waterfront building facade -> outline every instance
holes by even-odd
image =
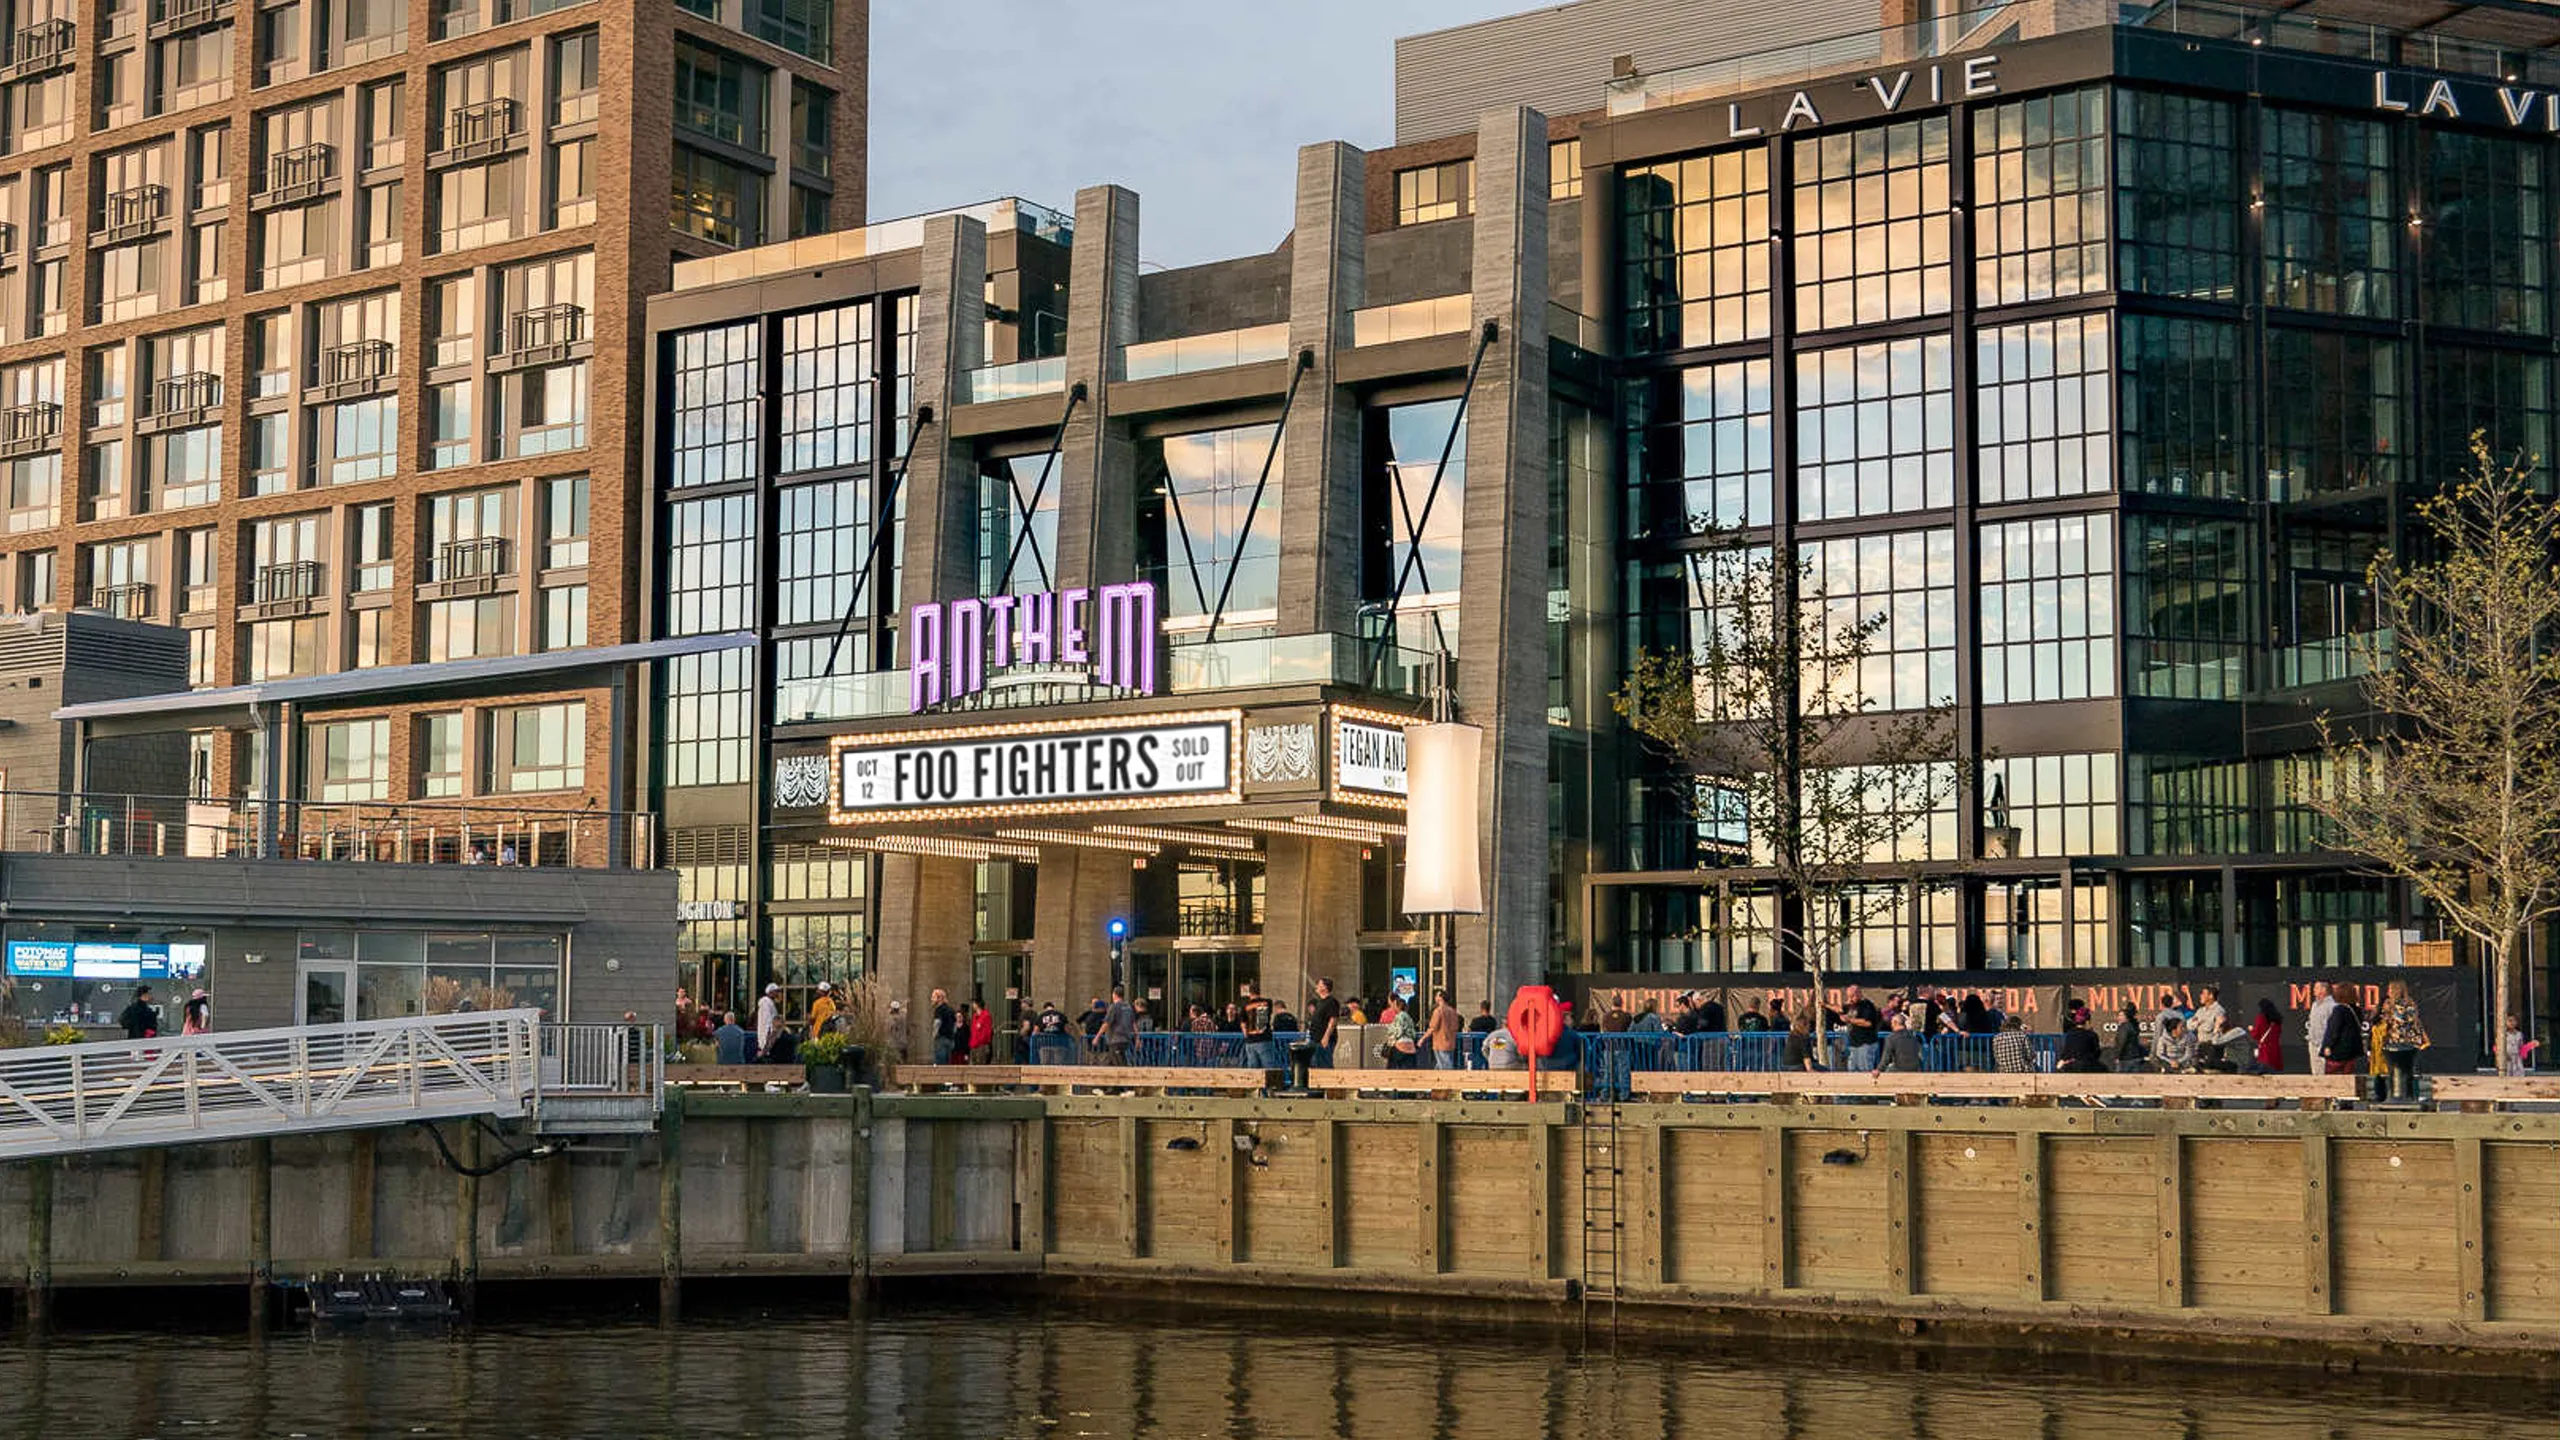
[[[637,311],[680,258],[857,224],[862,216],[867,9],[862,0],[361,0],[341,5],[244,0],[29,0],[11,11],[0,146],[0,611],[86,610],[182,630],[189,658],[179,688],[266,684],[389,667],[552,654],[634,637]],[[183,737],[185,796],[571,812],[608,803],[613,704],[604,692],[534,688],[425,707],[379,693],[305,707],[291,733],[212,729]]]
[[[1469,130],[1301,152],[1294,231],[1275,252],[1159,273],[1137,267],[1137,196],[1099,186],[1060,216],[1013,203],[687,267],[651,310],[653,634],[756,628],[754,666],[670,679],[653,761],[687,895],[717,910],[685,942],[697,970],[808,984],[873,968],[898,989],[1077,1007],[1108,983],[1105,918],[1133,924],[1127,974],[1169,1015],[1250,975],[1292,1000],[1318,972],[1379,992],[1426,939],[1395,902],[1400,800],[1363,732],[1420,712],[1445,653],[1458,712],[1487,730],[1481,805],[1488,910],[1456,927],[1456,983],[1468,1001],[1547,974],[1677,989],[1778,970],[1771,876],[1613,716],[1608,698],[1641,648],[1692,644],[1714,615],[1713,553],[1728,532],[1805,561],[1829,593],[1887,618],[1862,686],[1877,708],[1950,707],[1963,788],[1865,881],[1896,899],[1853,943],[1847,970],[1988,986],[2057,975],[2093,984],[2244,968],[2358,971],[2437,931],[2401,888],[2325,848],[2302,798],[2319,777],[2314,719],[2348,707],[2374,616],[2363,572],[2483,431],[2502,452],[2549,453],[2554,25],[2502,6],[2393,30],[2310,5],[2121,6],[2056,0],[1933,19],[1898,3],[1851,27],[1692,67],[1644,53],[1557,82],[1565,115],[1497,103]],[[1152,687],[1094,673],[1102,594],[1142,586],[1163,639]],[[1085,734],[1192,749],[1226,784],[1118,779]],[[1486,54],[1521,41],[1500,27],[1628,21],[1595,0],[1489,26]]]

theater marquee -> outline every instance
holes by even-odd
[[[1223,710],[1039,724],[970,727],[899,735],[840,739],[834,743],[835,803],[830,818],[837,823],[1008,818],[1235,802],[1240,798],[1238,773],[1240,710]]]

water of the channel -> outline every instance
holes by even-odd
[[[2462,1379],[2409,1380],[2207,1365],[2026,1362],[1915,1349],[1805,1350],[1698,1340],[1590,1351],[1548,1332],[1395,1328],[1304,1313],[1223,1317],[970,1298],[940,1303],[901,1300],[858,1324],[807,1306],[717,1311],[666,1329],[640,1318],[487,1321],[465,1332],[320,1334],[279,1328],[262,1341],[177,1327],[0,1339],[0,1437],[724,1437],[1377,1437],[1794,1440],[2547,1440],[2560,1433],[2560,1392]]]

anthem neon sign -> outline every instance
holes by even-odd
[[[1084,670],[1090,684],[1144,696],[1156,693],[1159,598],[1153,582],[1132,583],[918,603],[909,608],[906,625],[910,711],[919,712],[986,691],[991,679],[1009,670]]]

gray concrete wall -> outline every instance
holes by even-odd
[[[1140,275],[1137,338],[1140,342],[1276,323],[1290,318],[1291,248],[1286,245],[1270,253]]]
[[[1473,266],[1476,259],[1471,221],[1463,218],[1400,228],[1367,236],[1364,305],[1375,306],[1467,292],[1471,287]],[[1484,199],[1481,173],[1479,180],[1480,203]],[[1506,270],[1510,263],[1506,256],[1501,262]]]

